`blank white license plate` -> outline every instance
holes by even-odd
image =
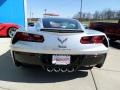
[[[52,64],[61,65],[66,65],[70,64],[70,56],[66,55],[53,55],[52,58]]]

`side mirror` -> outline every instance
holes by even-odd
[[[28,26],[29,26],[33,27],[34,25],[34,23],[32,22],[28,22]]]
[[[88,25],[84,24],[83,25],[85,29],[88,29],[89,28]]]

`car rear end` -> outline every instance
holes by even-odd
[[[90,34],[84,32],[86,31],[80,31],[82,30],[77,31],[73,29],[72,30],[64,29],[48,28],[44,28],[40,30],[40,32],[18,32],[20,31],[17,32],[12,40],[11,49],[13,59],[16,65],[27,64],[29,64],[41,66],[41,67],[49,72],[55,71],[56,72],[72,72],[83,68],[81,67],[90,68],[96,66],[100,67],[103,65],[108,49],[108,45],[106,37],[103,33],[97,34],[92,33]]]

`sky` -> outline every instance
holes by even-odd
[[[53,13],[58,14],[62,17],[66,17],[70,18],[74,16],[76,13],[80,11],[81,1],[81,0],[27,0],[27,13],[28,17],[35,17],[37,18],[42,17],[45,12],[45,8],[46,10],[46,12],[49,13]],[[94,13],[97,9],[97,11],[101,11],[107,9],[111,8],[109,9],[114,10],[120,10],[120,0],[82,0],[83,1],[82,6],[82,12],[87,12]]]

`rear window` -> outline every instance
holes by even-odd
[[[43,20],[43,24],[44,28],[56,28],[69,29],[81,29],[80,26],[80,25],[76,20],[70,19],[64,19],[50,18],[44,18]]]

